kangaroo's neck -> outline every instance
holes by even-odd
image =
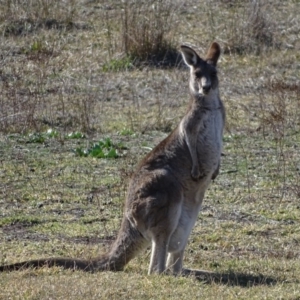
[[[193,93],[191,90],[191,100],[189,109],[193,108],[196,109],[200,109],[215,110],[220,109],[220,103],[219,92],[218,88],[216,88],[211,90],[208,94],[204,95],[205,94]]]

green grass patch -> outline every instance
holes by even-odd
[[[85,149],[81,147],[76,148],[74,152],[77,156],[84,157],[90,156],[94,158],[107,158],[109,159],[114,158],[114,159],[119,157],[120,156],[118,148],[119,149],[124,149],[124,147],[122,143],[116,144],[113,143],[110,138],[105,138],[105,139],[99,141],[99,142],[95,143],[90,147]]]
[[[111,71],[113,72],[124,71],[128,71],[132,69],[134,67],[132,59],[128,56],[121,59],[113,59],[103,65],[102,68],[103,72],[107,72]]]

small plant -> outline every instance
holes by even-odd
[[[50,128],[50,129],[47,130],[45,134],[46,136],[46,137],[50,138],[54,138],[58,137],[59,134],[57,130],[54,130]]]
[[[105,72],[112,71],[116,71],[129,70],[133,68],[133,60],[128,56],[125,57],[120,59],[113,59],[111,60],[107,63],[103,65],[102,70]]]
[[[83,133],[76,131],[74,132],[72,132],[66,135],[66,139],[81,139],[85,138],[85,135]]]
[[[109,137],[105,139],[101,140],[97,143],[94,143],[93,146],[87,149],[83,149],[82,147],[79,147],[75,149],[75,153],[77,156],[84,157],[90,156],[96,158],[118,158],[119,156],[118,149],[124,149],[124,146],[121,144],[116,145],[112,143],[112,142]]]
[[[39,143],[43,144],[45,142],[45,138],[42,133],[31,133],[33,134],[29,134],[28,138],[29,136],[29,138],[27,142],[28,143]]]
[[[38,52],[42,51],[43,47],[43,43],[40,41],[34,41],[31,46],[31,50],[34,51]]]
[[[131,129],[127,128],[123,128],[119,133],[120,135],[125,136],[130,136],[134,135],[134,133]]]
[[[27,143],[44,143],[47,139],[56,138],[57,138],[59,134],[58,131],[54,130],[50,128],[46,132],[36,133],[32,133],[28,135],[28,138]]]

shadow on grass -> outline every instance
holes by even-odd
[[[210,284],[212,283],[236,286],[246,287],[258,285],[274,285],[277,283],[277,279],[270,277],[262,275],[253,275],[241,273],[237,273],[231,272],[225,273],[213,272],[201,270],[196,270],[184,269],[183,274],[184,277],[193,277],[200,281]]]

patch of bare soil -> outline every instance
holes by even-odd
[[[27,229],[31,226],[27,223],[16,223],[12,224],[6,225],[2,227],[2,230],[5,236],[5,240],[7,241],[18,240],[22,240],[41,241],[49,241],[49,238],[44,234],[37,233],[31,232]]]
[[[25,223],[16,223],[8,225],[2,227],[2,230],[5,236],[6,241],[18,240],[40,242],[47,242],[53,239],[48,236],[44,234],[33,232],[28,229],[29,225]],[[111,244],[115,237],[116,236],[110,235],[103,238],[99,238],[95,236],[83,236],[69,237],[61,235],[58,235],[54,238],[57,239],[68,243],[92,245],[101,244],[107,245]]]

